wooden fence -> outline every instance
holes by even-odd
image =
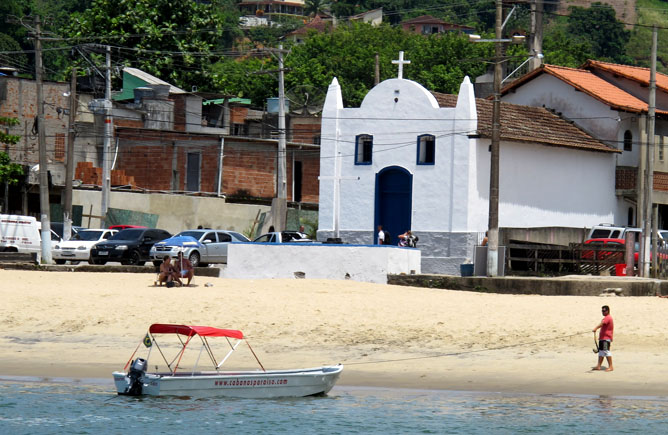
[[[571,244],[567,246],[561,246],[537,244],[512,243],[508,245],[506,271],[506,275],[549,275],[553,276],[573,274],[588,274],[599,275],[603,274],[616,275],[617,265],[625,263],[625,246]],[[666,261],[664,267],[668,269],[668,261]]]

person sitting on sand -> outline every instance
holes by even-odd
[[[160,266],[160,270],[158,280],[160,287],[163,282],[167,283],[175,281],[181,283],[179,276],[174,266],[171,262],[171,257],[167,254],[163,259],[163,261]]]
[[[188,278],[186,285],[188,287],[194,275],[194,269],[191,263],[188,259],[183,257],[183,252],[179,252],[177,258],[175,266],[179,272],[180,278]]]

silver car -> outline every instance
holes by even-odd
[[[189,236],[199,241],[200,247],[185,246],[185,247],[170,243],[171,238],[156,243],[151,249],[149,255],[154,265],[159,266],[165,256],[176,257],[179,252],[183,252],[184,257],[189,259],[193,267],[205,266],[211,263],[227,263],[227,257],[228,245],[232,243],[249,242],[250,240],[240,233],[234,231],[206,229],[196,229],[192,230],[184,230],[173,237],[185,236]]]
[[[253,242],[262,243],[293,243],[297,242],[308,243],[314,243],[314,241],[308,238],[306,234],[300,232],[294,231],[283,231],[281,232],[272,232],[261,235],[254,239]]]

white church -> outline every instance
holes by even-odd
[[[381,224],[391,235],[391,242],[396,245],[399,235],[409,229],[419,237],[418,249],[422,252],[421,273],[458,274],[460,264],[473,260],[474,247],[481,242],[488,225],[491,124],[491,101],[475,99],[473,86],[467,76],[463,81],[457,96],[433,94],[418,83],[402,78],[402,67],[407,63],[400,54],[398,78],[384,81],[373,88],[365,97],[360,107],[348,108],[343,106],[341,87],[335,77],[329,87],[322,114],[318,240],[339,236],[346,243],[367,245],[377,243],[376,227]],[[619,151],[597,140],[545,109],[503,103],[501,120],[499,222],[501,228],[557,227],[584,228],[603,222],[613,222],[617,204],[615,193],[615,159]]]

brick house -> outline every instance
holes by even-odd
[[[135,189],[216,195],[221,194],[272,198],[276,195],[277,139],[262,130],[263,112],[251,109],[228,96],[200,94],[184,91],[136,69],[128,68],[124,73],[123,96],[113,104],[114,131],[111,148],[112,171],[111,176],[112,188]],[[28,176],[25,183],[11,189],[9,211],[13,213],[39,215],[39,173],[34,169],[39,160],[37,135],[32,133],[36,117],[36,100],[35,81],[16,77],[0,77],[0,116],[20,119],[20,125],[7,128],[7,132],[22,137],[18,144],[1,146],[14,162],[24,165]],[[69,83],[44,82],[44,89],[47,155],[49,163],[51,204],[59,204],[64,186],[70,87]],[[75,180],[90,188],[101,185],[103,160],[104,118],[92,112],[88,105],[95,96],[91,93],[82,93],[80,87],[77,94],[78,105],[75,124]],[[319,119],[316,126],[307,127],[308,131],[295,137],[295,143],[289,142],[287,156],[288,200],[318,204],[319,145],[314,144],[314,137],[319,135]],[[203,105],[212,99],[223,103]],[[224,150],[222,162],[220,158],[221,142]],[[217,182],[222,167],[222,183]]]
[[[259,127],[263,120],[262,115],[240,103],[236,105],[229,96],[186,92],[139,70],[127,69],[124,73],[123,94],[115,97],[114,110],[115,143],[114,147],[114,170],[122,172],[115,180],[130,183],[127,187],[148,191],[173,192],[193,194],[271,198],[276,195],[276,184],[278,140]],[[313,140],[319,133],[319,120],[315,123],[311,120],[303,121],[307,126],[287,144],[287,163],[288,201],[318,203],[319,146]]]
[[[145,128],[129,127],[117,127],[118,149],[117,167],[133,178],[137,188],[149,191],[213,194],[220,192],[228,195],[273,198],[276,194],[277,140],[169,131],[159,131]],[[318,203],[319,147],[313,145],[288,143],[286,163],[287,169],[288,201]],[[219,173],[222,167],[222,184],[219,185]]]
[[[39,161],[39,148],[36,122],[37,118],[36,84],[34,80],[10,76],[0,76],[0,116],[18,119],[19,125],[6,128],[7,133],[20,136],[20,141],[15,145],[1,144],[0,151],[6,152],[14,163],[23,165],[28,178],[17,187],[12,187],[8,207],[11,213],[26,214],[31,212],[36,216],[39,212],[39,178],[37,168]],[[43,87],[44,103],[44,115],[47,157],[50,179],[54,186],[65,185],[65,157],[67,137],[69,126],[69,99],[66,95],[71,91],[69,83],[46,82]],[[60,188],[56,187],[52,193],[57,197]]]

